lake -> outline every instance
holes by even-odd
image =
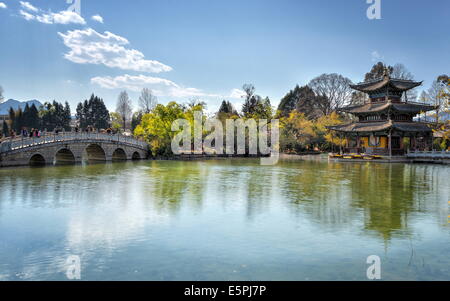
[[[260,166],[257,159],[225,159],[204,161],[151,161],[38,168],[0,169],[0,280],[65,280],[68,256],[80,256],[82,280],[366,280],[367,256],[376,255],[381,258],[381,275],[383,280],[450,280],[450,226],[449,221],[450,167],[441,165],[356,163],[333,163],[324,161],[283,161],[274,166]]]

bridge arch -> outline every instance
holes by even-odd
[[[112,161],[114,162],[121,161],[125,161],[127,160],[127,156],[125,151],[121,148],[118,148],[113,152],[112,157]]]
[[[29,165],[33,167],[43,166],[47,164],[46,163],[45,159],[41,154],[37,153],[33,155],[32,155],[29,161]]]
[[[54,159],[54,165],[62,165],[75,164],[76,161],[73,153],[70,149],[66,148],[62,148],[56,152]]]
[[[139,151],[138,153],[137,151],[133,153],[132,156],[132,160],[137,161],[137,160],[141,160],[142,159],[140,153],[139,155]]]
[[[90,144],[86,147],[85,151],[86,155],[85,160],[88,163],[94,163],[105,162],[106,160],[106,154],[103,148],[98,144]]]

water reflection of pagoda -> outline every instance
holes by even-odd
[[[406,96],[406,92],[421,85],[423,82],[418,82],[391,78],[388,70],[386,68],[383,77],[373,81],[365,82],[350,86],[356,90],[368,94],[369,99],[365,104],[346,107],[340,110],[355,116],[359,119],[353,123],[329,127],[329,129],[338,132],[341,137],[346,138],[346,146],[343,152],[352,153],[364,153],[370,155],[404,155],[407,150],[428,150],[432,148],[433,133],[429,126],[425,123],[413,121],[414,117],[422,112],[433,111],[437,107],[415,102],[409,102]],[[401,99],[405,93],[405,100]]]

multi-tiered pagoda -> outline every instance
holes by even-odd
[[[354,153],[372,155],[386,155],[393,156],[404,155],[407,150],[427,150],[432,148],[433,135],[432,130],[426,123],[418,122],[413,119],[419,114],[437,109],[433,106],[407,101],[406,92],[423,84],[419,82],[391,78],[388,69],[385,69],[383,77],[373,81],[365,82],[350,86],[356,90],[368,94],[368,101],[360,105],[345,107],[341,111],[356,116],[358,120],[353,123],[329,127],[329,129],[338,132],[340,137],[346,138],[346,147],[343,151],[347,153]]]

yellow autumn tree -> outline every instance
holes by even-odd
[[[288,152],[300,152],[306,150],[311,149],[313,140],[316,136],[314,129],[314,123],[306,117],[304,113],[300,113],[294,109],[287,118],[281,118],[281,125],[280,144],[282,151]]]
[[[140,137],[146,140],[149,144],[153,155],[162,155],[166,156],[172,154],[171,149],[171,143],[172,139],[177,133],[172,131],[172,123],[176,120],[185,118],[184,108],[175,102],[171,102],[165,106],[159,103],[150,113],[143,115],[141,123],[135,128],[134,134],[136,137]]]
[[[317,135],[322,138],[321,144],[327,148],[332,148],[334,144],[338,146],[345,144],[345,139],[339,137],[334,131],[330,131],[327,127],[342,124],[343,122],[342,118],[335,112],[333,112],[329,115],[325,115],[316,120],[315,124],[316,130]]]

